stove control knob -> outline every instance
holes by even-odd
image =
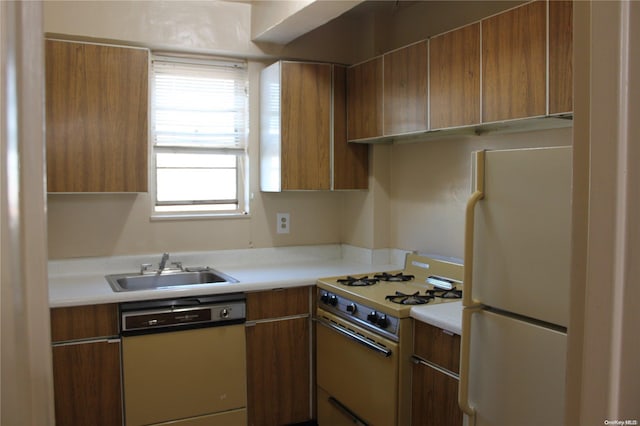
[[[328,304],[329,302],[330,296],[329,298],[329,293],[325,292],[324,291],[321,295],[320,299],[324,304]]]
[[[372,311],[367,315],[367,319],[369,322],[376,323],[377,323],[378,317],[378,315],[376,311]]]
[[[386,328],[389,324],[389,322],[386,315],[384,313],[377,318],[376,324],[380,327],[382,328]]]
[[[357,309],[357,307],[354,303],[350,303],[346,308],[347,312],[351,313],[352,315],[356,313]]]
[[[338,303],[338,299],[336,295],[330,295],[329,300],[329,304],[333,306],[336,306]]]

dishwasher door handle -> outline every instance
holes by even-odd
[[[353,424],[360,426],[367,426],[369,425],[365,422],[349,409],[335,398],[333,397],[329,397],[328,400],[331,405],[332,405],[348,417],[349,417]]]
[[[361,336],[339,326],[327,321],[323,319],[316,320],[322,325],[341,334],[350,339],[358,343],[363,345],[369,349],[373,350],[387,358],[392,355],[392,351],[390,349],[382,347],[371,341]]]

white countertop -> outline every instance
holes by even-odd
[[[327,245],[323,246],[312,246],[220,251],[213,252],[181,253],[172,254],[170,261],[181,260],[185,266],[209,266],[237,279],[239,283],[219,283],[194,286],[123,292],[114,292],[103,276],[110,274],[135,272],[141,263],[150,263],[158,260],[161,254],[62,260],[49,261],[49,291],[50,307],[60,307],[191,296],[253,291],[309,285],[314,285],[317,279],[325,277],[363,274],[402,269],[406,251],[385,249],[379,250],[364,249],[343,245]],[[432,305],[424,305],[412,308],[410,317],[459,334],[461,327],[461,301]]]
[[[457,301],[455,302],[442,303],[430,306],[427,304],[414,307],[411,310],[410,316],[415,319],[449,331],[459,335],[461,335],[462,318],[462,301]]]
[[[129,256],[49,261],[49,297],[50,307],[59,307],[190,296],[242,292],[308,285],[314,285],[317,278],[351,274],[363,274],[401,268],[405,251],[370,250],[338,245],[319,246],[219,251],[204,253],[178,253],[171,255],[170,261],[181,260],[185,266],[209,266],[237,279],[239,283],[217,283],[194,286],[123,292],[114,292],[106,280],[104,275],[139,271],[139,264],[158,261],[161,255]]]

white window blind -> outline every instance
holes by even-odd
[[[247,127],[247,75],[245,62],[175,58],[155,56],[152,62],[153,167],[155,174],[154,213],[167,214],[246,213],[245,203]]]
[[[154,144],[160,146],[175,146],[208,147],[242,149],[246,147],[246,124],[247,107],[246,84],[247,79],[245,63],[236,62],[200,61],[194,63],[187,63],[155,57],[153,61],[154,88]]]

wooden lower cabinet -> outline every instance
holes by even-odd
[[[247,410],[249,426],[278,426],[306,422],[312,419],[311,400],[311,337],[309,296],[310,287],[252,293],[247,295],[247,316],[248,320],[246,329],[247,349]],[[261,307],[261,311],[256,320],[256,310],[252,311],[252,306],[256,308]],[[282,315],[269,317],[269,311]],[[286,304],[293,300],[299,300],[299,304]],[[268,305],[270,310],[264,310]],[[301,309],[306,313],[299,313]]]
[[[110,342],[105,341],[99,342],[78,343],[54,346],[52,352],[53,364],[56,425],[60,426],[67,425],[71,426],[84,425],[122,425],[121,381],[120,370],[120,341]]]
[[[97,305],[66,308],[57,308],[51,310],[51,320],[53,341],[52,354],[54,385],[54,395],[56,426],[75,426],[79,425],[108,426],[123,425],[120,358],[121,344],[117,336],[117,305]]]
[[[458,376],[460,336],[452,334],[446,331],[415,320],[414,325],[414,364],[412,372],[412,397],[411,422],[412,426],[461,426],[463,422],[463,415],[458,405]]]
[[[443,373],[425,364],[418,363],[413,366],[412,393],[412,426],[457,426],[462,425],[462,413],[458,406],[458,380]]]

